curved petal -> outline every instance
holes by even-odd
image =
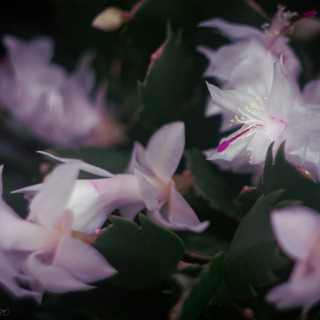
[[[143,199],[148,210],[157,210],[159,207],[159,203],[156,197],[158,193],[158,188],[155,186],[150,182],[148,180],[141,172],[134,168],[134,172],[137,179],[140,192]]]
[[[316,80],[310,81],[304,86],[303,91],[303,96],[304,102],[308,104],[312,104],[319,105],[320,103],[320,79],[318,79]]]
[[[197,225],[193,226],[183,226],[172,223],[164,218],[162,214],[161,214],[159,210],[155,210],[157,211],[147,211],[147,215],[150,220],[154,222],[160,226],[170,230],[187,230],[192,231],[197,233],[201,233],[202,232],[209,226],[210,222],[208,221],[201,222]]]
[[[71,238],[66,236],[62,236],[53,261],[52,265],[63,269],[69,272],[72,276],[85,283],[92,282],[110,277],[118,273],[95,248],[84,242],[75,238]]]
[[[34,252],[27,258],[23,266],[23,270],[25,274],[31,277],[40,282],[43,287],[47,290],[53,292],[63,292],[92,289],[93,287],[82,282],[75,278],[71,273],[64,269],[59,267],[44,263],[41,259],[44,252]]]
[[[34,67],[34,65],[45,65],[49,64],[53,56],[54,52],[54,43],[51,38],[43,37],[35,38],[29,43],[22,41],[17,38],[13,36],[6,35],[3,41],[5,45],[8,50],[15,67],[19,71],[19,67],[24,67],[28,65],[28,67]]]
[[[184,150],[185,140],[185,127],[183,122],[173,122],[163,126],[154,133],[150,139],[147,146],[146,150],[146,158],[149,165],[157,176],[166,184],[168,183],[175,172],[178,166]]]
[[[160,209],[160,212],[165,219],[170,223],[181,229],[192,230],[199,232],[203,231],[209,224],[209,221],[203,222],[200,227],[200,222],[196,214],[185,199],[183,197],[175,188],[174,186],[171,186],[170,191],[170,197],[169,201]]]
[[[208,83],[207,84],[209,90],[214,104],[230,111],[238,115],[239,114],[238,108],[242,108],[256,101],[256,99],[253,95],[246,93],[234,90],[222,90],[213,85],[212,85]]]
[[[319,271],[315,271],[301,278],[297,281],[290,281],[282,284],[274,288],[267,294],[266,299],[268,301],[277,304],[277,308],[282,309],[303,306],[303,312],[306,312],[314,303],[320,299],[320,291],[319,287],[320,275]]]
[[[136,215],[146,207],[145,203],[140,203],[136,204],[131,204],[122,206],[117,209],[120,211],[121,216],[127,219],[132,220],[136,217]]]
[[[270,95],[267,101],[266,110],[269,115],[282,120],[287,120],[291,114],[294,108],[296,101],[299,97],[299,90],[298,88],[284,71],[282,66],[280,60],[279,60],[274,63],[274,69],[273,80]]]
[[[81,161],[75,161],[61,165],[54,169],[44,184],[42,189],[39,191],[30,204],[30,218],[51,230],[56,224],[64,212],[71,197],[81,165]]]
[[[148,175],[153,175],[152,170],[151,170],[146,158],[146,151],[144,147],[138,142],[135,142],[134,145],[130,160],[127,169],[124,171],[129,174],[134,174],[134,169],[138,169],[141,172]]]
[[[111,177],[114,175],[113,174],[103,169],[89,164],[82,161],[80,169],[83,171],[94,174],[95,175],[103,177]],[[39,153],[44,155],[61,162],[65,163],[69,163],[74,161],[78,161],[78,159],[74,159],[57,157],[46,152],[40,151],[36,151]]]
[[[283,251],[292,259],[305,259],[308,255],[319,233],[320,227],[320,218],[318,213],[309,208],[300,206],[296,206],[272,211],[270,218],[272,227],[276,240]]]
[[[262,38],[263,36],[263,32],[255,27],[243,25],[241,24],[231,23],[219,18],[213,18],[215,19],[210,19],[199,23],[198,26],[201,27],[207,27],[216,28],[220,30],[223,34],[225,36],[231,40],[245,39],[248,38],[255,37]]]
[[[90,50],[86,52],[78,59],[75,71],[74,76],[78,82],[78,83],[82,84],[83,87],[89,94],[92,89],[94,85],[95,81],[95,72],[92,66],[92,61],[95,59],[96,55],[92,50]]]

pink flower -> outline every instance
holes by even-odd
[[[175,230],[189,230],[201,233],[210,223],[206,221],[201,223],[193,210],[176,189],[175,184],[172,177],[178,167],[184,148],[185,141],[184,124],[180,122],[175,122],[163,126],[153,134],[148,143],[146,150],[140,143],[135,143],[131,159],[126,173],[112,176],[110,173],[84,163],[81,169],[101,176],[111,177],[107,179],[85,180],[78,180],[67,207],[73,211],[75,215],[73,229],[87,233],[93,234],[95,228],[100,228],[105,221],[108,215],[118,208],[122,216],[132,221],[140,211],[146,208],[148,217],[160,225]],[[42,189],[42,184],[21,189],[16,191],[26,193],[27,197],[31,197]],[[53,158],[63,162],[68,162],[73,160],[60,158],[44,153]]]
[[[320,299],[320,218],[319,213],[309,208],[300,206],[295,206],[273,211],[271,214],[271,223],[274,234],[280,247],[287,256],[296,261],[295,266],[290,276],[289,281],[279,285],[272,289],[266,296],[267,301],[275,303],[279,309],[299,306],[303,306],[303,312],[306,313],[310,307]]]
[[[29,42],[24,42],[12,36],[5,36],[4,44],[8,50],[9,58],[9,66],[0,66],[0,99],[14,118],[39,137],[55,144],[66,146],[77,144],[96,144],[111,143],[116,136],[108,137],[112,134],[107,132],[106,126],[111,126],[114,130],[118,130],[112,117],[107,114],[102,103],[106,88],[102,86],[94,102],[90,97],[95,81],[95,75],[91,65],[94,56],[93,52],[86,52],[79,61],[73,74],[68,75],[64,69],[51,61],[54,53],[54,42],[49,38],[37,38]],[[105,137],[96,138],[97,132],[110,135]]]
[[[77,175],[81,166],[81,161],[74,161],[59,166],[54,170],[44,184],[42,188],[32,200],[30,204],[30,214],[33,218],[33,222],[22,220],[1,198],[0,207],[0,253],[8,257],[14,253],[15,257],[16,273],[21,272],[30,280],[32,290],[39,293],[39,302],[44,291],[63,292],[77,290],[85,290],[93,288],[88,283],[103,279],[114,275],[118,271],[111,267],[101,254],[88,244],[72,237],[73,212],[66,207],[74,188]],[[5,273],[4,276],[8,283],[10,279]],[[12,286],[8,287],[12,290]]]

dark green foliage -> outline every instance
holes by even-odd
[[[273,272],[275,269],[280,267],[285,261],[280,255],[271,228],[269,219],[270,213],[275,206],[283,192],[281,189],[268,195],[261,197],[244,217],[241,221],[230,246],[229,250],[226,255],[224,266],[224,275],[226,284],[228,288],[236,297],[243,298],[251,297],[257,295],[253,287],[265,285],[275,282],[277,279]]]
[[[192,270],[183,270],[179,273],[173,276],[175,281],[182,289],[179,299],[175,306],[171,309],[169,317],[170,320],[196,320],[200,316],[207,306],[218,287],[221,280],[221,271],[224,255],[223,253],[219,253],[207,264],[201,267],[198,271],[197,277],[193,277],[189,274]]]
[[[160,57],[153,63],[143,83],[139,83],[139,90],[143,104],[143,108],[139,115],[141,121],[148,127],[155,129],[166,123],[176,120],[180,109],[182,108],[182,104],[185,99],[188,88],[189,70],[192,61],[190,57],[187,53],[181,37],[181,32],[175,34],[168,23],[168,29],[167,42],[164,47]]]
[[[319,199],[320,195],[320,184],[304,174],[303,173],[304,169],[300,170],[295,166],[287,161],[285,157],[285,141],[279,148],[279,149],[273,162],[272,149],[273,145],[271,144],[268,150],[264,169],[260,183],[259,189],[259,193],[266,195],[280,189],[284,189],[285,191],[281,196],[279,200],[292,199],[302,201],[303,204],[320,212],[320,203]]]
[[[94,243],[94,247],[100,252],[119,273],[109,280],[112,283],[124,288],[135,290],[144,290],[161,284],[168,276],[177,271],[178,263],[182,258],[184,253],[184,246],[180,239],[173,233],[155,224],[142,214],[139,215],[141,227],[129,220],[115,216],[110,218],[113,224],[103,231]]]

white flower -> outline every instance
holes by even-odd
[[[286,31],[296,22],[305,17],[313,16],[317,12],[311,11],[297,17],[295,13],[285,12],[284,7],[280,7],[271,25],[267,24],[263,26],[263,31],[251,26],[241,25],[227,22],[219,18],[216,18],[202,22],[199,26],[216,28],[234,43],[223,46],[216,51],[205,47],[199,47],[198,50],[204,54],[209,60],[209,65],[204,74],[205,77],[214,77],[219,83],[222,89],[235,90],[239,90],[251,94],[255,96],[264,97],[269,95],[272,83],[272,69],[273,63],[283,55],[283,62],[287,72],[293,79],[297,78],[301,70],[301,64],[291,48],[287,43],[288,40],[284,36]],[[207,103],[206,112],[207,117],[218,114],[222,114],[222,123],[221,130],[224,131],[228,130],[228,118],[230,118],[230,113],[220,108],[209,98]]]
[[[241,129],[232,134],[221,142],[218,148],[208,159],[211,160],[221,159],[229,161],[236,159],[243,159],[247,158],[251,164],[259,164],[265,160],[266,152],[268,147],[273,141],[275,142],[274,151],[276,151],[281,143],[287,139],[286,147],[287,157],[292,161],[299,165],[303,165],[305,160],[307,146],[311,135],[311,131],[319,126],[318,112],[314,109],[308,117],[303,116],[308,112],[308,108],[304,104],[299,90],[284,71],[280,62],[278,60],[274,65],[274,76],[271,91],[269,97],[255,97],[250,94],[232,90],[221,90],[212,85],[208,85],[213,101],[220,106],[236,113],[235,119],[231,119],[231,123],[236,123],[242,125]]]
[[[281,309],[298,306],[302,306],[304,313],[316,302],[320,299],[320,214],[306,207],[295,206],[273,211],[271,214],[271,223],[275,237],[280,247],[288,257],[296,261],[295,266],[291,274],[288,282],[279,285],[274,288],[267,294],[266,298],[269,302],[276,303],[277,307]]]
[[[1,198],[0,205],[0,253],[8,257],[15,253],[17,271],[23,272],[31,282],[31,288],[39,294],[38,298],[40,301],[44,291],[63,292],[77,290],[85,290],[93,288],[88,283],[103,279],[114,275],[118,271],[111,267],[101,254],[88,244],[72,237],[73,212],[65,207],[69,201],[81,165],[81,161],[75,161],[58,166],[51,174],[44,184],[42,188],[33,199],[30,204],[30,214],[33,218],[33,222],[22,220]],[[11,279],[5,274],[6,279]]]
[[[0,99],[11,114],[32,132],[41,138],[56,144],[65,146],[77,144],[101,144],[101,141],[95,141],[96,131],[106,131],[105,126],[114,126],[114,120],[106,114],[101,104],[105,89],[101,87],[96,102],[91,100],[90,95],[94,85],[95,75],[90,65],[94,57],[92,53],[86,53],[79,61],[74,73],[68,76],[66,71],[55,63],[50,62],[54,54],[53,41],[49,38],[38,38],[28,42],[24,42],[12,36],[4,36],[4,44],[8,50],[9,58],[9,67],[0,66]]]
[[[122,216],[132,221],[140,211],[146,208],[148,217],[155,222],[167,228],[175,230],[189,230],[201,233],[210,223],[206,221],[201,223],[193,210],[176,189],[175,184],[172,177],[178,167],[184,148],[185,141],[184,126],[183,122],[175,122],[163,126],[151,137],[146,149],[140,143],[135,143],[131,159],[126,174],[119,174],[112,176],[109,172],[101,173],[102,169],[91,166],[91,173],[111,178],[106,179],[86,180],[77,180],[75,188],[67,207],[73,211],[75,215],[73,229],[87,233],[92,234],[95,228],[100,228],[107,218],[115,209],[119,208]],[[28,198],[43,188],[42,184],[17,190],[16,192],[25,192]],[[47,155],[64,162],[72,160],[55,157],[45,153]],[[88,167],[83,166],[82,170],[88,171]]]

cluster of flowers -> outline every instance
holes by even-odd
[[[22,220],[2,199],[0,211],[0,247],[1,263],[0,281],[17,295],[30,294],[30,292],[20,288],[15,280],[16,277],[29,281],[33,294],[37,293],[37,298],[41,299],[44,290],[59,292],[90,289],[92,286],[85,284],[112,276],[117,272],[91,245],[100,232],[101,227],[111,213],[118,208],[122,216],[132,221],[141,210],[146,209],[147,216],[156,223],[168,229],[201,232],[209,225],[208,221],[200,222],[194,211],[178,191],[172,177],[178,167],[184,148],[185,141],[184,124],[180,122],[174,122],[161,127],[151,138],[146,149],[139,143],[135,144],[130,162],[125,174],[114,175],[105,170],[77,160],[57,157],[43,152],[43,154],[65,163],[54,169],[45,182],[15,191],[24,194],[30,203],[28,219]],[[92,180],[77,180],[79,169],[105,178]]]
[[[316,177],[320,179],[320,80],[311,81],[305,85],[303,92],[298,89],[297,78],[301,70],[301,64],[288,44],[285,36],[290,27],[301,19],[314,16],[317,12],[311,11],[301,15],[284,11],[285,7],[280,7],[271,25],[265,24],[262,31],[250,26],[245,26],[226,22],[218,17],[201,23],[200,27],[211,27],[220,31],[233,42],[214,51],[203,46],[197,49],[208,58],[209,64],[205,72],[204,77],[212,77],[219,83],[221,88],[207,84],[211,95],[206,108],[206,116],[222,114],[222,131],[224,132],[234,126],[240,128],[221,141],[217,149],[205,151],[207,157],[225,169],[231,169],[236,172],[254,172],[260,174],[268,146],[274,141],[276,151],[281,143],[286,140],[286,156],[291,162],[308,170]],[[274,303],[280,308],[302,306],[305,313],[320,297],[320,265],[319,254],[320,218],[318,213],[303,207],[292,207],[272,212],[271,222],[278,244],[288,256],[297,262],[288,282],[273,289],[267,296],[267,300]]]
[[[15,191],[25,194],[30,203],[28,217],[23,221],[1,198],[0,206],[0,281],[16,295],[33,295],[40,301],[45,290],[56,292],[91,289],[90,283],[115,275],[117,271],[91,245],[107,218],[117,208],[124,218],[133,220],[142,209],[152,221],[168,229],[201,232],[209,225],[208,221],[200,222],[196,214],[179,192],[173,176],[179,164],[185,145],[184,125],[181,121],[165,125],[153,134],[146,148],[136,142],[126,173],[114,175],[104,170],[78,160],[62,158],[40,152],[63,163],[53,170],[45,182]],[[214,51],[204,47],[198,48],[210,61],[204,76],[216,78],[221,88],[208,84],[211,95],[206,111],[206,116],[222,114],[222,132],[234,126],[238,129],[220,143],[217,149],[205,151],[209,159],[226,169],[231,169],[237,172],[260,172],[268,146],[275,141],[275,150],[286,139],[286,156],[292,162],[307,169],[320,179],[320,80],[310,81],[301,93],[296,81],[301,69],[301,64],[288,44],[285,35],[292,25],[301,19],[311,17],[317,13],[312,11],[299,15],[285,11],[281,6],[271,25],[264,25],[263,31],[252,27],[229,23],[217,18],[203,22],[200,26],[218,29],[233,42]],[[94,84],[94,75],[90,66],[92,54],[84,55],[74,73],[68,76],[62,68],[50,62],[53,55],[52,41],[44,38],[25,43],[12,37],[6,37],[4,41],[10,58],[2,60],[0,71],[0,98],[6,109],[32,131],[49,140],[61,145],[90,144],[92,129],[110,127],[108,115],[102,107],[104,89],[100,90],[95,103],[89,98]],[[319,285],[320,281],[318,249],[320,221],[319,214],[303,207],[293,207],[275,211],[270,216],[276,239],[285,253],[297,262],[288,283],[275,287],[266,298],[282,307],[302,305],[306,312],[320,297]],[[104,178],[92,180],[77,180],[80,169]],[[28,283],[30,290],[23,289],[20,285]]]
[[[106,109],[105,95],[106,85],[101,85],[94,101],[90,96],[95,82],[95,74],[91,64],[95,55],[92,51],[85,53],[80,59],[73,74],[68,75],[66,71],[60,66],[51,62],[54,52],[54,42],[49,38],[41,37],[28,42],[22,41],[12,36],[5,36],[3,43],[8,53],[0,62],[0,99],[4,108],[17,120],[29,130],[39,137],[56,145],[66,146],[85,145],[109,145],[121,140],[121,132],[115,120]]]

